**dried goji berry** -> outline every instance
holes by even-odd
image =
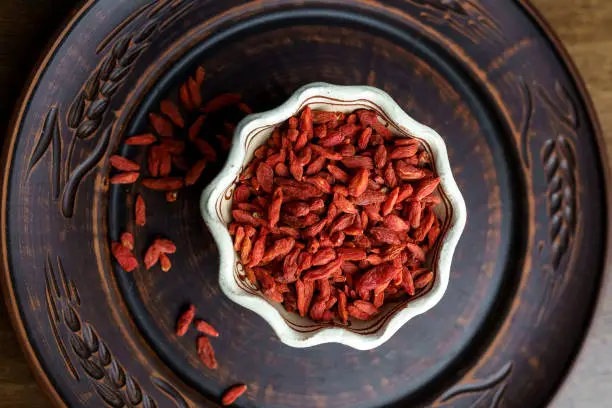
[[[155,113],[149,113],[149,119],[154,129],[159,136],[166,137],[173,137],[173,126],[171,122],[162,116]]]
[[[121,172],[123,173],[118,173],[113,176],[109,179],[110,184],[131,184],[138,180],[139,176],[139,172]]]
[[[162,100],[160,103],[160,108],[161,112],[169,118],[176,125],[181,128],[185,127],[184,126],[184,120],[178,108],[174,102],[167,100]]]
[[[117,261],[121,267],[123,269],[127,272],[131,272],[138,267],[138,262],[133,254],[130,249],[118,242],[113,242],[111,245],[111,252],[113,256]]]
[[[204,336],[200,336],[197,340],[197,352],[201,362],[210,369],[215,369],[219,366],[216,360],[215,354],[209,339]]]
[[[156,142],[157,140],[156,136],[152,134],[141,134],[143,135],[138,135],[130,137],[125,140],[125,144],[127,145],[138,146],[149,145]]]
[[[235,385],[231,387],[223,394],[222,401],[222,405],[227,406],[233,404],[240,396],[246,392],[247,386],[243,384]]]
[[[209,336],[214,337],[219,337],[219,333],[212,325],[208,323],[203,320],[198,320],[195,322],[195,326],[198,331]]]
[[[111,166],[120,171],[140,171],[140,165],[130,160],[118,155],[112,155],[109,159]]]
[[[188,309],[183,312],[179,318],[177,322],[176,331],[176,335],[180,337],[184,336],[187,332],[189,328],[195,317],[196,309],[194,305],[189,305]]]

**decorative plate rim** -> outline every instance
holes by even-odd
[[[65,41],[67,35],[79,21],[99,0],[88,0],[75,8],[72,15],[63,20],[56,33],[41,50],[40,57],[24,84],[24,88],[16,102],[6,134],[2,156],[4,160],[4,174],[2,178],[2,194],[5,199],[8,192],[8,169],[12,161],[12,149],[22,128],[22,123],[31,98],[49,64]],[[547,21],[529,0],[514,0],[523,9],[525,16],[533,21],[533,25],[542,31],[542,37],[549,42],[549,46],[559,59],[559,64],[567,71],[568,77],[576,87],[576,91],[593,131],[593,138],[598,148],[598,155],[605,186],[611,181],[610,167],[605,149],[603,131],[591,97],[584,81],[572,59],[558,36]],[[66,401],[60,394],[61,390],[50,380],[49,373],[43,365],[42,357],[31,342],[31,334],[26,329],[26,324],[21,305],[17,301],[14,283],[14,276],[10,267],[6,245],[8,238],[5,231],[0,238],[3,244],[2,259],[3,270],[0,281],[9,317],[19,343],[38,383],[55,406],[67,406]],[[591,330],[594,318],[601,309],[601,295],[605,284],[609,284],[610,278],[603,272],[599,277],[600,287],[592,301],[591,311],[580,334],[581,339],[577,348],[572,354],[573,358],[564,371],[564,378],[571,372],[571,367],[578,359],[579,350]],[[612,208],[607,204],[604,212],[606,219],[606,241],[604,247],[605,254],[601,263],[607,265],[612,259]],[[4,226],[7,218],[6,209],[8,204],[3,200],[1,218]],[[603,194],[608,204],[612,203],[612,189],[607,189]],[[564,385],[560,383],[554,388],[557,390]],[[554,393],[549,396],[549,400],[554,397]]]

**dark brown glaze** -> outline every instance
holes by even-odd
[[[6,142],[2,208],[3,281],[7,301],[28,357],[58,406],[215,407],[222,391],[235,382],[248,383],[249,391],[236,405],[271,407],[473,406],[508,407],[543,406],[554,392],[581,343],[598,292],[607,241],[607,196],[598,141],[601,135],[582,85],[528,6],[519,1],[351,1],[238,1],[211,2],[158,0],[126,2],[89,1],[56,40],[32,82],[14,122],[14,131]],[[176,97],[176,88],[200,63],[208,69],[202,96],[206,99],[224,91],[241,92],[255,112],[275,107],[300,86],[313,81],[376,86],[390,93],[410,115],[436,129],[446,140],[456,179],[468,205],[468,224],[456,252],[448,291],[439,306],[403,327],[390,341],[373,351],[360,352],[335,344],[300,350],[283,346],[262,319],[231,302],[218,290],[216,248],[199,215],[199,194],[216,169],[169,208],[163,197],[145,193],[151,213],[148,228],[136,230],[137,251],[142,252],[151,234],[163,233],[179,244],[171,273],[139,270],[127,275],[110,262],[109,242],[131,226],[131,204],[140,188],[107,188],[108,156],[119,147],[122,136],[144,130],[147,111],[156,110],[161,97]],[[221,369],[211,372],[197,361],[194,333],[178,339],[171,333],[182,305],[196,303],[200,314],[218,328],[222,336],[213,342]],[[139,161],[143,151],[121,150]]]

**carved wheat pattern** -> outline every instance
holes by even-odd
[[[66,126],[72,130],[66,153],[63,149],[62,129],[59,112],[59,104],[51,106],[42,124],[41,131],[29,160],[28,175],[47,152],[52,149],[51,178],[53,199],[59,199],[62,188],[61,211],[64,217],[73,217],[78,189],[85,176],[96,167],[107,151],[115,121],[112,120],[100,131],[113,97],[128,77],[142,53],[149,47],[154,36],[190,9],[194,1],[168,0],[155,0],[134,12],[98,47],[98,51],[106,51],[100,63],[88,78],[70,105],[66,115]],[[72,160],[78,141],[98,137],[94,146],[83,161],[73,166]],[[132,26],[131,30],[127,31],[125,27]]]
[[[575,231],[576,223],[576,170],[574,154],[574,148],[567,137],[561,135],[556,138],[547,140],[542,148],[541,155],[547,183],[547,207],[550,219],[549,235],[551,248],[551,264],[554,270],[557,270],[564,255],[568,250]]]
[[[578,120],[575,106],[568,92],[557,82],[554,87],[555,96],[539,85],[535,85],[536,93],[548,117],[549,125],[553,133],[550,138],[543,143],[540,154],[544,169],[547,189],[547,209],[549,220],[549,261],[553,271],[559,272],[560,264],[571,251],[572,243],[578,220],[577,182],[578,174],[574,143],[577,137]]]
[[[484,379],[467,384],[459,384],[446,391],[440,398],[441,406],[450,407],[454,406],[454,401],[459,398],[469,395],[479,394],[478,399],[469,407],[481,407],[486,406],[490,408],[497,408],[502,398],[506,388],[509,377],[512,371],[513,365],[510,361],[501,368],[501,369]]]
[[[157,403],[125,369],[114,355],[109,347],[100,337],[93,326],[82,318],[80,311],[81,299],[77,288],[73,281],[68,279],[64,271],[61,261],[58,257],[55,268],[49,255],[45,267],[45,287],[47,312],[55,339],[61,354],[72,376],[79,382],[81,377],[73,362],[74,357],[91,386],[106,405],[113,408],[129,407],[134,408],[158,408]],[[190,408],[185,399],[172,385],[163,380],[156,377],[151,377],[151,382],[168,396],[178,408]],[[64,333],[68,340],[66,345],[60,332]]]
[[[89,77],[82,89],[77,95],[71,105],[67,115],[67,123],[70,128],[75,129],[75,137],[82,139],[90,137],[97,131],[109,106],[110,101],[130,72],[141,54],[150,46],[152,37],[161,30],[162,24],[176,12],[184,9],[177,9],[181,2],[157,1],[158,5],[148,14],[148,20],[137,29],[126,33],[115,41],[98,66]],[[146,10],[142,9],[139,14]]]
[[[445,25],[464,36],[476,44],[483,42],[502,42],[504,38],[502,31],[493,17],[484,7],[474,0],[407,0],[422,9],[420,15],[424,20],[441,26]]]
[[[567,267],[562,268],[562,263],[571,256],[576,230],[579,224],[579,202],[577,196],[577,183],[579,170],[577,165],[575,145],[579,124],[576,106],[568,91],[557,81],[550,90],[537,83],[528,83],[521,79],[518,81],[523,107],[522,125],[520,131],[521,154],[526,168],[530,170],[533,159],[531,149],[532,139],[535,134],[532,130],[533,123],[540,118],[546,121],[549,134],[542,144],[538,145],[540,161],[543,167],[546,190],[546,210],[549,221],[548,228],[548,245],[542,240],[538,245],[541,256],[549,255],[542,261],[542,269],[548,273],[547,278],[550,282],[543,297],[543,303],[549,303],[557,297],[567,282]],[[545,312],[551,308],[542,307],[536,323],[541,322]],[[549,251],[542,251],[546,246]]]

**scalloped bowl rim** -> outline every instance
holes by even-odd
[[[431,128],[418,122],[405,113],[397,103],[384,91],[370,86],[341,86],[318,82],[301,87],[283,104],[272,110],[247,116],[237,126],[226,164],[217,176],[203,191],[200,204],[203,217],[218,247],[219,253],[219,284],[225,295],[238,304],[258,314],[270,324],[282,342],[293,347],[309,347],[325,343],[340,343],[361,350],[372,349],[382,344],[410,320],[434,307],[442,298],[448,286],[453,255],[467,219],[465,202],[453,177],[445,144],[441,136]],[[235,253],[231,237],[226,226],[217,218],[215,204],[219,197],[236,179],[245,159],[246,151],[243,139],[257,129],[284,122],[298,111],[305,101],[317,96],[332,98],[342,101],[368,100],[378,105],[391,121],[406,133],[422,139],[429,144],[440,180],[440,186],[445,193],[451,207],[450,222],[440,245],[436,279],[432,288],[421,297],[410,301],[404,308],[397,310],[389,320],[375,332],[368,334],[359,334],[340,327],[323,327],[308,333],[299,332],[289,326],[278,310],[264,299],[249,293],[238,287],[234,279]]]

